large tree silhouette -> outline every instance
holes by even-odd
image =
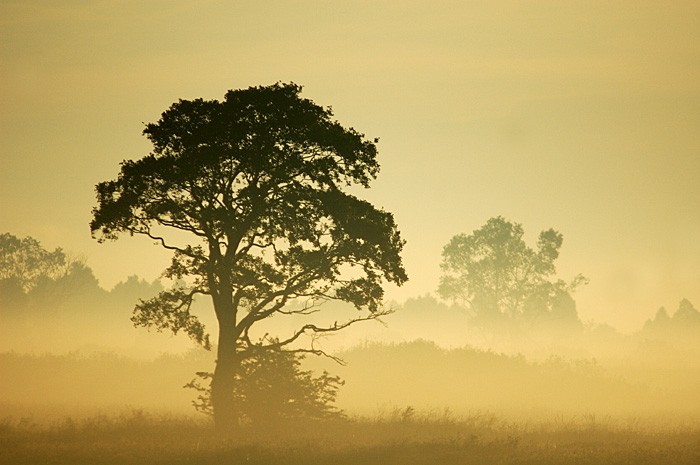
[[[163,113],[159,122],[147,125],[144,133],[153,143],[152,153],[137,161],[123,161],[118,179],[97,184],[97,202],[90,228],[97,240],[116,239],[120,233],[145,235],[173,253],[172,262],[164,275],[184,283],[136,306],[132,320],[138,325],[185,332],[201,344],[208,345],[208,334],[190,309],[196,294],[211,296],[219,328],[217,362],[211,387],[215,424],[220,432],[236,426],[233,394],[236,376],[243,360],[268,349],[323,353],[312,344],[300,345],[303,337],[338,331],[358,321],[375,318],[385,313],[382,306],[383,287],[388,281],[400,285],[408,279],[400,257],[403,244],[392,215],[342,190],[354,184],[367,188],[378,172],[376,143],[351,128],[347,130],[332,118],[331,110],[300,97],[301,87],[294,84],[279,84],[229,91],[223,100],[180,100]],[[357,317],[325,326],[307,323],[283,337],[253,337],[251,327],[273,315],[309,314],[327,299],[350,302],[359,310]]]

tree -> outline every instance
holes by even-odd
[[[681,301],[677,310],[674,314],[672,319],[675,325],[680,328],[693,329],[700,329],[700,313],[692,304],[689,300],[684,298]]]
[[[569,283],[551,278],[555,273],[554,261],[558,258],[564,236],[552,229],[540,232],[536,251],[527,246],[523,239],[524,231],[520,224],[510,222],[499,216],[488,220],[486,224],[469,235],[461,234],[454,236],[443,250],[441,267],[443,271],[438,290],[440,296],[469,308],[475,323],[487,327],[525,328],[545,319],[555,321],[564,318],[578,320],[570,293],[588,280],[579,274]]]
[[[90,228],[99,241],[116,239],[120,233],[144,235],[174,253],[164,276],[188,283],[137,304],[132,319],[136,325],[185,333],[206,347],[209,340],[203,325],[190,310],[195,295],[210,296],[218,324],[217,362],[211,386],[215,425],[220,432],[235,428],[236,413],[232,395],[243,360],[272,349],[324,354],[313,342],[315,336],[336,332],[356,322],[383,316],[383,286],[388,282],[400,285],[408,279],[400,256],[403,244],[392,215],[342,190],[355,184],[367,188],[378,172],[376,143],[353,129],[346,129],[332,119],[332,111],[300,96],[301,86],[279,84],[229,91],[223,100],[180,100],[163,113],[159,122],[146,125],[144,133],[153,144],[153,152],[138,161],[123,161],[118,179],[97,184],[97,205]],[[348,301],[358,309],[357,317],[323,326],[307,322],[283,337],[253,335],[256,324],[277,315],[307,315],[319,310],[319,305],[328,300]],[[303,335],[311,336],[311,345],[300,344]]]
[[[654,319],[647,320],[643,328],[643,334],[654,337],[658,337],[671,340],[675,342],[696,341],[700,328],[700,312],[692,304],[689,300],[684,298],[680,302],[677,310],[676,310],[671,317],[663,306],[657,312]]]
[[[13,283],[23,292],[27,292],[34,288],[42,278],[57,278],[66,273],[70,261],[62,249],[58,248],[51,252],[43,248],[37,240],[31,237],[19,238],[9,233],[3,233],[0,237],[0,280]]]
[[[74,350],[78,341],[86,342],[85,324],[91,327],[88,337],[94,337],[99,330],[94,323],[103,323],[101,306],[94,304],[102,292],[91,270],[83,260],[73,258],[59,247],[52,251],[45,248],[35,239],[29,236],[22,238],[4,232],[0,237],[0,326],[0,350]]]
[[[241,422],[250,423],[259,428],[267,430],[291,421],[303,419],[317,420],[342,417],[342,412],[336,409],[334,404],[339,387],[345,383],[338,377],[330,375],[325,371],[317,377],[310,371],[302,370],[300,365],[305,355],[281,351],[265,351],[244,360],[237,375],[237,382],[231,394],[237,407],[238,418]],[[206,372],[198,372],[197,377],[184,387],[195,389],[200,393],[192,405],[199,411],[206,414],[212,414],[211,393],[211,386],[202,385],[201,381],[210,381],[214,374]]]
[[[29,299],[43,302],[64,300],[76,287],[85,273],[91,273],[84,261],[75,259],[60,248],[50,251],[41,246],[40,242],[30,236],[19,238],[9,233],[2,233],[0,237],[0,302],[3,306],[22,302],[26,304]]]

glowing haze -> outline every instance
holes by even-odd
[[[47,2],[3,0],[0,7],[0,232],[36,237],[47,249],[59,246],[84,256],[106,289],[133,274],[154,280],[168,263],[168,255],[140,237],[99,245],[91,239],[88,225],[95,202],[94,185],[117,176],[120,160],[143,157],[151,149],[140,131],[178,98],[222,98],[226,90],[290,80],[304,86],[304,96],[333,109],[340,123],[380,139],[381,172],[372,189],[360,195],[394,213],[406,241],[405,262],[411,280],[401,289],[388,289],[388,297],[397,300],[436,291],[442,248],[453,235],[474,230],[496,215],[522,223],[532,245],[539,231],[553,226],[565,236],[558,271],[565,280],[580,272],[592,280],[576,297],[581,319],[609,323],[623,330],[635,330],[661,306],[674,309],[683,297],[700,306],[700,3],[696,1],[498,1],[438,2],[350,1],[256,2],[190,1],[146,2],[108,0]]]

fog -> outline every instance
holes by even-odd
[[[490,331],[475,325],[467,310],[428,295],[386,304],[393,312],[377,321],[362,322],[334,335],[314,341],[317,347],[343,360],[343,364],[326,357],[307,356],[302,366],[319,374],[324,369],[346,382],[338,391],[336,406],[349,414],[370,416],[390,412],[447,412],[460,416],[478,411],[505,414],[519,418],[551,418],[560,414],[623,418],[699,418],[700,404],[697,387],[700,382],[700,314],[687,299],[670,311],[663,309],[635,333],[619,333],[615,328],[590,321],[549,322],[524,333]],[[149,299],[165,288],[160,281],[149,283],[133,275],[109,290],[101,289],[85,264],[68,280],[26,294],[29,302],[11,301],[5,291],[0,342],[0,416],[30,417],[43,421],[63,415],[89,415],[98,412],[121,412],[127,408],[194,414],[195,391],[182,387],[202,371],[214,371],[215,352],[201,348],[184,336],[133,327],[129,318],[137,299]],[[300,320],[322,324],[325,319],[344,320],[357,312],[352,306],[329,302],[314,316],[271,319],[260,331],[285,336],[298,327]],[[202,299],[194,307],[212,333],[216,327],[212,306]]]
[[[331,328],[356,319],[355,323],[331,335],[309,332],[288,347],[317,353],[255,352],[242,362],[234,393],[238,426],[233,435],[213,429],[210,379],[216,368],[218,323],[209,296],[198,297],[188,310],[212,337],[210,351],[174,327],[134,327],[138,309],[185,283],[163,279],[150,282],[132,275],[108,290],[100,286],[86,258],[78,258],[60,249],[49,251],[31,237],[19,238],[7,233],[0,235],[1,268],[0,281],[0,452],[7,463],[34,463],[38,460],[101,463],[119,456],[120,463],[178,463],[185,460],[206,463],[358,463],[358,453],[377,463],[403,463],[407,454],[419,463],[432,463],[439,454],[450,454],[447,463],[491,463],[497,456],[506,463],[518,463],[528,456],[537,463],[571,463],[583,457],[597,463],[637,463],[640,455],[651,463],[665,463],[669,456],[687,464],[697,459],[697,438],[700,422],[700,313],[687,298],[672,307],[661,308],[639,330],[624,333],[609,325],[580,320],[575,283],[586,285],[582,277],[568,282],[556,275],[532,288],[513,280],[503,296],[514,296],[518,286],[532,294],[511,317],[474,297],[468,305],[449,297],[450,269],[443,267],[442,287],[435,292],[401,301],[385,301],[376,318],[357,322],[359,310],[351,304],[328,300],[313,308],[306,300],[290,301],[290,309],[310,309],[312,314],[275,314],[259,323],[248,335],[254,341],[283,341],[302,327]],[[477,269],[463,279],[499,278],[530,265],[542,255],[529,253],[529,246],[515,247],[523,238],[495,234],[492,245],[509,244],[519,259]],[[517,226],[496,217],[491,223],[519,232]],[[466,238],[478,238],[483,228]]]
[[[538,463],[698,463],[700,459],[700,181],[700,2],[501,0],[494,2],[363,1],[233,2],[182,0],[163,2],[5,0],[0,7],[0,463],[244,463],[249,464]]]
[[[181,98],[220,98],[226,90],[290,80],[304,86],[304,95],[320,104],[333,106],[340,122],[379,139],[381,175],[363,197],[393,213],[407,242],[403,256],[411,278],[404,286],[386,289],[390,298],[401,302],[437,289],[441,248],[452,235],[477,228],[492,216],[501,215],[523,223],[528,235],[550,226],[564,233],[566,244],[559,265],[564,274],[584,273],[592,282],[576,297],[583,320],[609,323],[625,332],[634,332],[662,306],[673,307],[684,297],[699,305],[700,211],[696,204],[700,195],[699,120],[698,2],[683,0],[662,4],[658,1],[577,3],[553,7],[550,0],[450,3],[440,8],[414,0],[397,9],[393,2],[338,2],[337,8],[318,7],[318,2],[250,4],[180,0],[170,5],[125,4],[111,0],[93,3],[65,0],[58,6],[35,2],[4,1],[0,6],[0,58],[3,64],[0,113],[0,190],[2,231],[36,238],[49,248],[62,247],[87,256],[100,282],[107,290],[134,273],[152,282],[169,264],[169,255],[144,238],[97,245],[86,227],[95,201],[94,185],[113,177],[121,160],[140,158],[152,148],[141,134],[144,122],[153,122],[167,106]]]

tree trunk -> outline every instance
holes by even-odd
[[[211,385],[211,396],[216,433],[227,435],[234,433],[238,426],[238,412],[233,395],[233,391],[240,362],[237,352],[236,342],[235,325],[224,319],[219,319],[219,339],[216,365]]]

